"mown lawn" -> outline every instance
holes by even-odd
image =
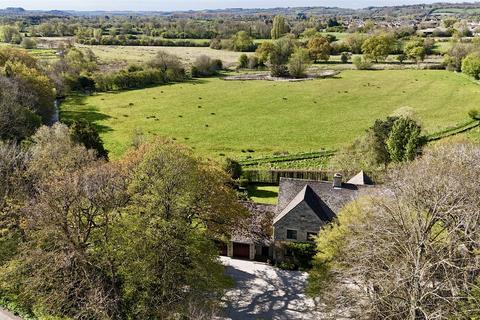
[[[256,203],[265,204],[269,204],[276,205],[277,203],[279,188],[278,186],[258,185],[249,185],[248,190],[249,197]]]
[[[465,121],[469,110],[478,107],[480,100],[480,86],[466,78],[446,71],[397,70],[393,71],[344,71],[337,78],[302,82],[229,81],[213,78],[126,92],[97,94],[89,97],[71,97],[62,106],[62,118],[87,118],[98,125],[107,148],[113,157],[117,157],[128,149],[135,132],[143,132],[145,137],[166,136],[191,146],[200,154],[218,158],[226,156],[242,159],[282,152],[296,153],[338,148],[349,143],[362,134],[376,119],[386,117],[401,108],[412,108],[427,131],[432,132]]]

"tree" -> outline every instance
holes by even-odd
[[[32,107],[33,111],[39,116],[41,117],[43,124],[51,124],[54,110],[55,90],[51,79],[41,71],[34,68],[30,68],[22,63],[18,62],[12,62],[8,61],[5,66],[7,77],[12,77],[21,83],[24,89],[34,93],[36,97]]]
[[[472,53],[465,57],[462,62],[462,72],[478,80],[480,79],[480,54],[476,53]]]
[[[372,136],[372,148],[374,155],[375,160],[378,164],[386,166],[391,162],[391,157],[389,151],[387,147],[386,142],[389,137],[395,122],[400,118],[396,117],[388,117],[384,120],[377,119],[374,124],[370,129]]]
[[[31,69],[40,69],[36,59],[25,50],[18,49],[9,47],[5,47],[0,49],[0,67],[6,67],[7,62],[14,63],[20,63]]]
[[[34,92],[25,87],[21,81],[10,78],[0,77],[0,140],[21,141],[32,135],[41,124],[42,120],[40,116],[34,112],[37,99]]]
[[[295,43],[292,39],[286,38],[282,38],[273,42],[264,42],[258,49],[256,53],[260,61],[268,63],[271,70],[271,76],[284,76],[288,75],[288,69],[286,66],[290,57],[295,49]]]
[[[394,44],[394,39],[391,35],[387,34],[376,35],[372,36],[365,40],[362,46],[362,50],[365,56],[369,59],[373,60],[378,63],[378,61],[384,61],[388,56],[392,52]]]
[[[15,302],[36,316],[48,318],[59,317],[99,319],[163,319],[199,317],[199,312],[211,312],[216,308],[225,288],[230,283],[224,274],[224,267],[218,262],[218,251],[212,240],[229,238],[233,230],[247,214],[229,185],[230,179],[224,171],[211,162],[201,160],[185,148],[168,141],[157,141],[149,145],[142,145],[119,161],[107,163],[96,158],[92,151],[73,141],[69,130],[64,124],[57,124],[52,127],[43,127],[33,136],[28,155],[23,156],[18,148],[0,145],[0,177],[3,183],[0,187],[0,219],[2,231],[0,235],[0,291],[3,295],[16,298]],[[18,242],[7,243],[6,235],[15,236],[15,226],[21,236]],[[26,185],[11,184],[17,181],[17,172],[19,181],[25,181]],[[3,254],[7,248],[13,248],[10,255]],[[18,203],[14,201],[13,195],[20,198]],[[22,199],[24,189],[28,196]],[[18,244],[22,250],[15,250]]]
[[[79,119],[74,121],[69,125],[73,142],[83,144],[87,149],[91,149],[96,151],[99,158],[103,158],[108,160],[108,151],[104,147],[103,142],[100,136],[98,131],[95,126],[83,119]]]
[[[362,47],[364,43],[368,37],[367,35],[356,33],[347,36],[345,40],[346,43],[350,49],[350,51],[354,54],[361,54],[362,52]]]
[[[176,80],[178,81],[186,79],[186,74],[184,66],[178,57],[163,51],[159,51],[154,58],[147,62],[147,66],[151,68],[158,69],[166,73],[171,80]]]
[[[314,61],[321,60],[325,61],[325,62],[329,60],[331,51],[332,49],[329,41],[324,37],[319,36],[315,36],[315,37],[309,39],[308,43],[307,44],[307,48],[311,56],[314,60]]]
[[[285,17],[281,16],[275,16],[273,22],[273,24],[271,32],[271,38],[274,39],[279,39],[288,32]]]
[[[426,55],[425,42],[423,39],[419,38],[409,40],[405,45],[404,50],[405,55],[409,58],[413,60],[418,63],[419,62],[424,60]]]
[[[461,72],[462,63],[463,59],[473,51],[472,45],[459,42],[455,42],[457,43],[452,43],[452,45],[448,52],[445,56],[445,61],[443,62],[447,65],[447,69],[452,71],[456,71]]]
[[[239,52],[255,51],[255,45],[252,39],[248,34],[247,32],[243,31],[238,31],[232,39],[233,46],[233,50]]]
[[[421,149],[425,143],[425,139],[421,135],[421,127],[413,120],[409,118],[401,117],[395,121],[391,129],[391,131],[386,142],[386,146],[390,156],[390,159],[395,162],[401,162],[412,161],[420,153]]]
[[[317,241],[318,253],[310,280],[312,291],[320,294],[322,301],[332,308],[334,318],[349,317],[359,319],[472,319],[479,315],[478,284],[478,254],[480,216],[478,195],[480,191],[476,178],[479,174],[480,149],[473,144],[440,145],[429,151],[420,159],[403,166],[392,173],[387,187],[391,195],[384,194],[359,200],[346,208],[340,215],[338,224],[323,229]]]
[[[298,78],[302,78],[306,76],[306,72],[311,63],[309,52],[305,49],[301,48],[297,48],[290,58],[288,65],[288,70],[291,76]]]
[[[19,31],[15,26],[5,25],[1,27],[0,28],[0,41],[7,43],[20,44],[22,40],[22,37]]]

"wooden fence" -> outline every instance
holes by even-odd
[[[333,173],[328,171],[301,170],[281,170],[277,169],[273,170],[248,170],[248,169],[243,172],[244,177],[249,180],[250,183],[257,183],[274,184],[278,185],[280,181],[280,178],[290,178],[310,180],[319,181],[326,181],[333,176]]]

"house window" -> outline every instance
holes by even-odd
[[[316,236],[317,238],[317,233],[313,232],[307,232],[307,240],[310,241],[315,241]]]
[[[287,239],[293,240],[297,240],[297,230],[293,230],[287,229]]]

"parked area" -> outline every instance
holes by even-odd
[[[307,277],[307,273],[296,271],[287,271],[276,268],[264,263],[221,257],[221,261],[226,267],[226,273],[235,280],[235,287],[228,292],[224,298],[224,302],[226,306],[226,319],[236,320],[259,319],[287,319],[291,320],[302,319],[321,319],[321,314],[315,311],[313,299],[308,298],[304,293]]]

